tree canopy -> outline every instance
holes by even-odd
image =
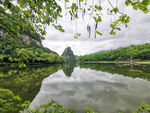
[[[71,20],[78,19],[79,17],[79,13],[83,14],[82,15],[83,20],[84,18],[85,13],[86,14],[90,15],[95,22],[95,34],[102,35],[102,32],[97,29],[99,24],[99,23],[103,22],[102,18],[103,14],[102,10],[103,11],[104,7],[101,0],[77,0],[73,1],[65,0],[61,1],[51,0],[0,0],[0,29],[2,29],[6,31],[11,36],[19,37],[21,32],[26,32],[30,31],[32,33],[38,33],[39,36],[44,39],[44,35],[46,35],[46,26],[50,25],[62,32],[64,32],[64,30],[61,25],[58,24],[57,21],[59,18],[63,18],[62,13],[62,6],[58,4],[60,3],[58,2],[64,2],[64,6],[68,13],[70,14]],[[110,24],[111,29],[110,34],[115,35],[117,30],[121,31],[120,24],[124,24],[126,27],[130,20],[130,17],[119,9],[118,6],[117,1],[119,0],[116,0],[116,4],[115,6],[110,2],[113,2],[109,0],[105,0],[109,3],[108,12],[109,15],[117,15],[117,17],[115,21]],[[140,10],[144,12],[144,13],[148,13],[149,11],[148,7],[150,4],[150,0],[126,0],[124,1],[127,6],[131,5],[136,10]],[[87,31],[90,37],[91,32],[91,28],[88,24],[87,27]],[[81,34],[82,33],[76,33],[75,38],[78,38]]]
[[[5,37],[1,37],[0,40],[0,64],[3,63],[18,63],[18,66],[19,68],[26,67],[27,64],[36,64],[41,63],[46,64],[57,63],[61,63],[65,61],[65,58],[61,56],[57,55],[58,54],[48,49],[36,44],[37,43],[33,42],[31,44],[24,42],[19,38],[15,38],[9,37],[11,38]]]
[[[9,35],[18,36],[20,35],[20,31],[24,32],[25,31],[33,33],[38,33],[42,38],[46,33],[45,28],[46,30],[46,25],[51,25],[60,30],[61,31],[63,31],[61,27],[62,26],[57,25],[54,23],[58,17],[62,17],[60,13],[61,13],[62,10],[55,0],[0,0],[0,28],[3,29],[9,33]]]
[[[80,56],[80,61],[84,62],[87,61],[106,61],[121,60],[131,60],[136,59],[145,60],[149,60],[150,58],[150,44],[148,43],[140,45],[132,45],[127,47],[121,48],[116,49],[118,50],[111,50],[104,52],[89,54],[91,55]]]

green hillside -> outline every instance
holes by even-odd
[[[144,60],[150,60],[150,43],[145,43],[147,44],[137,45],[132,45],[127,47],[116,49],[118,50],[112,50],[104,52],[91,54],[90,55],[80,56],[80,61],[106,61],[121,60],[131,60],[135,59]]]
[[[20,38],[12,38],[8,37],[4,38],[5,37],[0,37],[0,62],[1,64],[8,63],[17,63],[19,67],[26,67],[27,64],[44,63],[57,63],[64,62],[64,57],[60,56],[58,56],[58,54],[52,51],[47,48],[45,48],[41,45],[38,45],[37,43],[33,41],[29,42],[25,42]]]

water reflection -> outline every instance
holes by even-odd
[[[36,66],[32,66],[25,69],[19,69],[11,67],[6,67],[4,66],[0,67],[0,88],[8,89],[12,91],[15,95],[19,95],[23,100],[23,101],[28,100],[32,101],[31,108],[44,103],[48,103],[50,99],[53,99],[64,105],[66,107],[72,108],[76,110],[80,113],[83,112],[81,109],[88,106],[90,100],[92,100],[93,105],[93,109],[98,112],[101,110],[105,110],[105,113],[115,112],[117,110],[124,111],[124,113],[129,113],[135,111],[138,105],[145,104],[150,104],[150,82],[146,80],[150,80],[150,66],[146,65],[140,66],[116,65],[108,64],[92,64],[80,65],[80,68],[76,67],[76,63],[71,62],[64,65],[56,65]]]
[[[20,69],[8,66],[0,66],[0,88],[8,89],[12,91],[15,95],[19,95],[23,100],[24,101],[28,100],[31,101],[36,95],[38,93],[41,86],[41,83],[44,78],[47,77],[56,72],[63,67],[60,65],[47,65],[43,66],[30,66],[24,69]]]
[[[133,65],[117,64],[82,64],[81,63],[80,68],[92,69],[93,70],[107,72],[113,74],[119,74],[121,75],[130,77],[135,78],[140,78],[148,80],[150,80],[150,65]]]
[[[94,111],[99,112],[99,111],[104,109],[105,113],[114,113],[117,111],[121,111],[125,113],[129,113],[135,111],[138,106],[138,105],[145,104],[150,104],[150,82],[145,80],[139,79],[133,79],[129,77],[126,77],[121,75],[108,73],[107,72],[97,71],[89,69],[81,69],[77,66],[72,74],[72,76],[68,78],[64,74],[61,70],[43,80],[42,85],[40,91],[31,103],[30,108],[33,108],[41,104],[47,103],[52,99],[56,100],[58,102],[66,107],[74,109],[79,113],[83,112],[81,109],[88,106],[90,99],[92,102],[92,104]]]
[[[66,76],[70,77],[74,70],[75,65],[76,67],[76,62],[70,61],[71,62],[67,62],[66,65],[65,63],[62,69],[64,73]]]

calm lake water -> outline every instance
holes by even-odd
[[[82,109],[90,104],[94,112],[106,111],[103,113],[116,113],[116,111],[121,111],[125,113],[130,113],[135,111],[139,105],[146,104],[150,104],[150,65],[144,65],[134,66],[124,65],[102,64],[89,64],[77,66],[74,64],[65,64],[67,65],[38,66],[40,67],[35,66],[29,67],[24,70],[19,70],[17,69],[0,67],[1,68],[0,75],[0,88],[7,88],[11,90],[14,94],[19,95],[25,100],[31,100],[30,110],[36,106],[50,102],[51,99],[54,99],[65,107],[74,109],[79,113],[85,112]]]

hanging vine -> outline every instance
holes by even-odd
[[[52,0],[0,0],[0,29],[2,29],[10,33],[8,33],[8,34],[13,37],[19,37],[20,35],[20,31],[28,30],[31,32],[36,32],[43,40],[46,33],[46,26],[51,26],[58,30],[62,32],[64,32],[64,30],[62,26],[58,24],[59,19],[63,17],[62,12],[62,8],[58,3],[58,1]],[[86,15],[90,16],[92,20],[94,20],[95,33],[95,37],[96,39],[96,34],[101,35],[103,34],[100,31],[100,26],[101,22],[103,22],[102,18],[104,9],[101,0],[75,0],[71,1],[67,0],[64,0],[65,9],[67,9],[67,13],[69,13],[72,21],[80,18],[79,15],[81,11],[81,17],[84,21],[86,16]],[[125,27],[128,27],[128,23],[130,22],[130,17],[125,12],[121,12],[118,5],[118,0],[116,0],[116,5],[112,5],[112,1],[108,0],[105,1],[110,5],[104,7],[109,7],[108,8],[108,15],[115,16],[116,14],[116,16],[115,20],[111,23],[110,24],[110,28],[112,29],[109,34],[115,35],[117,31],[121,31],[120,25],[125,25]],[[149,13],[150,9],[149,10],[150,0],[125,0],[125,5],[128,6],[132,6],[134,10],[140,10],[144,12],[145,13]],[[92,27],[87,24],[87,31],[89,34],[89,38],[91,35],[91,28]],[[90,18],[89,21],[91,21]],[[78,35],[79,36],[82,34]]]

